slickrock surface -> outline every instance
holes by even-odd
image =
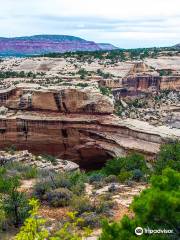
[[[75,163],[70,161],[58,159],[57,158],[54,164],[47,160],[45,157],[41,156],[35,156],[26,150],[22,151],[17,151],[13,153],[9,153],[6,151],[0,151],[0,165],[3,165],[7,163],[11,163],[18,162],[28,166],[34,166],[42,170],[48,170],[46,171],[53,170],[57,172],[62,171],[63,171],[67,172],[76,170],[80,167]]]

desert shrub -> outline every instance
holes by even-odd
[[[103,201],[105,200],[99,199],[96,205],[95,206],[95,212],[98,214],[102,214],[106,216],[107,216],[111,215],[111,211],[114,205],[114,203],[111,199],[109,200]]]
[[[61,174],[51,175],[51,180],[54,186],[54,188],[66,188],[70,189],[73,184],[70,180],[68,174],[64,173],[59,173]]]
[[[103,188],[104,186],[104,182],[95,182],[93,183],[94,189],[96,189],[97,190]]]
[[[25,194],[17,191],[18,190],[14,190],[4,197],[3,202],[3,207],[6,217],[8,220],[8,222],[12,223],[15,227],[19,227],[29,215],[28,213],[29,211],[28,200]]]
[[[103,168],[104,173],[108,175],[119,175],[120,171],[121,171],[125,164],[126,158],[115,158],[112,160],[107,161],[107,162]]]
[[[81,229],[79,229],[79,225],[83,223],[84,221],[84,220],[76,215],[78,214],[74,212],[70,212],[69,214],[68,212],[68,219],[62,226],[58,232],[56,232],[54,236],[49,239],[52,240],[77,240],[86,239],[91,233],[92,232],[90,228],[88,227],[84,227]]]
[[[89,181],[87,179],[87,178],[86,174],[83,172],[77,171],[75,172],[69,173],[69,178],[71,185],[70,190],[75,194],[79,195],[84,193],[85,189],[85,182]]]
[[[111,96],[112,94],[111,89],[110,89],[107,87],[101,87],[103,86],[99,87],[101,93],[106,96]]]
[[[132,177],[133,175],[131,171],[123,171],[125,172],[121,172],[118,176],[119,181],[122,183],[126,182],[131,179],[132,179]]]
[[[24,226],[22,226],[19,233],[15,236],[15,240],[43,240],[47,239],[52,240],[80,240],[86,238],[90,235],[92,231],[89,227],[83,227],[79,228],[79,225],[85,221],[83,219],[76,216],[76,213],[72,212],[69,212],[67,221],[61,225],[60,230],[59,230],[54,234],[53,235],[49,233],[45,226],[46,220],[38,216],[38,214],[39,204],[37,200],[33,199],[31,200],[30,200],[29,204],[32,209],[33,210],[29,211],[30,216],[25,220]]]
[[[45,199],[45,195],[47,192],[52,190],[53,186],[52,180],[51,182],[49,179],[50,178],[46,179],[45,179],[38,181],[34,187],[34,193],[35,197],[41,200],[41,201]]]
[[[133,180],[138,182],[142,180],[144,176],[143,172],[139,169],[136,169],[132,171],[132,178]]]
[[[82,68],[78,70],[77,74],[82,75],[88,75],[88,71],[86,69]]]
[[[180,171],[180,142],[173,142],[175,143],[166,144],[162,145],[155,164],[155,173],[157,174],[161,174],[164,168],[169,167],[178,171]]]
[[[147,104],[147,102],[143,99],[135,99],[133,100],[128,103],[129,107],[140,108],[144,108]]]
[[[97,72],[97,74],[101,76],[105,79],[107,79],[111,77],[113,77],[113,75],[112,74],[103,72],[101,69],[98,69]]]
[[[76,86],[81,87],[83,88],[88,87],[88,84],[86,83],[80,83],[76,84]]]
[[[79,197],[75,196],[71,202],[71,206],[72,210],[76,212],[79,217],[83,219],[83,223],[82,221],[80,225],[82,227],[90,227],[92,228],[99,227],[103,218],[106,217],[112,216],[112,209],[114,205],[115,204],[111,201],[104,201],[101,199],[95,199],[92,201],[87,197]]]
[[[50,201],[50,200],[52,195],[54,199],[55,198],[57,197],[55,195],[61,194],[59,192],[58,194],[59,189],[63,189],[68,191],[65,192],[70,193],[70,192],[76,195],[81,195],[84,191],[85,187],[85,183],[84,182],[86,177],[84,173],[81,173],[75,172],[73,173],[59,173],[61,174],[54,173],[50,174],[50,176],[37,182],[34,188],[34,193],[35,197],[36,197],[42,201],[47,200],[51,202],[50,203],[52,206],[52,201]],[[53,193],[54,192],[56,193],[54,196]],[[69,204],[68,202],[67,206]],[[58,190],[57,192],[55,191]]]
[[[15,175],[22,179],[27,179],[36,178],[38,175],[38,169],[36,167],[32,166],[25,165],[19,162],[10,162],[12,163],[7,163],[6,162],[5,167],[8,171],[8,174],[13,175]]]
[[[77,212],[77,215],[82,217],[84,213],[88,213],[97,214],[100,218],[98,219],[102,219],[102,217],[106,216],[110,216],[112,213],[112,211],[111,211],[114,205],[114,202],[112,202],[111,198],[108,199],[104,197],[105,198],[101,197],[103,196],[95,198],[92,200],[91,200],[87,197],[79,196],[81,197],[75,196],[72,200],[70,205],[73,211]],[[100,223],[99,221],[98,225]]]
[[[105,175],[100,172],[92,172],[89,177],[89,183],[91,183],[91,184],[95,182],[100,182],[104,180],[105,176]]]
[[[61,187],[66,188],[78,195],[83,193],[85,188],[86,176],[83,172],[72,172],[70,173],[64,173],[58,174],[53,177],[53,181],[55,185],[55,188],[59,188]]]
[[[51,206],[56,207],[61,207],[68,206],[72,197],[72,192],[67,189],[63,188],[60,188],[56,189],[46,193],[45,198]]]
[[[25,219],[28,215],[28,210],[29,212],[27,198],[25,194],[18,191],[18,187],[20,186],[20,182],[18,178],[19,177],[10,177],[6,175],[6,171],[2,167],[0,170],[0,195],[1,207],[0,211],[4,212],[5,218],[8,219],[8,222],[16,227],[17,227],[22,224]]]
[[[72,185],[83,184],[88,181],[87,175],[82,171],[74,171],[76,172],[72,172],[68,174],[71,185],[72,187]]]
[[[36,178],[38,175],[38,171],[36,167],[32,167],[28,166],[29,167],[25,168],[25,171],[22,175],[23,178],[25,179],[29,179]]]
[[[174,170],[168,168],[162,171],[162,175],[154,176],[151,179],[151,186],[140,194],[140,196],[135,197],[131,207],[134,212],[135,216],[131,219],[126,216],[119,222],[114,222],[110,224],[106,221],[103,225],[103,230],[101,235],[100,240],[129,240],[140,239],[144,240],[148,238],[153,240],[157,239],[168,240],[178,239],[179,235],[179,214],[180,204],[179,200],[180,196],[179,188],[180,184],[180,173]],[[173,230],[173,234],[160,234],[146,235],[136,236],[134,232],[136,227],[141,226],[142,228],[159,229],[169,229]]]
[[[80,196],[74,196],[72,199],[70,204],[73,210],[73,211],[77,212],[78,215],[80,215],[85,212],[90,212],[94,210],[94,207],[90,201],[88,197]]]
[[[85,189],[85,184],[82,182],[80,182],[76,184],[71,187],[71,190],[74,194],[79,195],[83,194]]]
[[[57,161],[56,157],[55,157],[51,155],[45,154],[46,155],[42,155],[42,158],[46,159],[45,160],[50,162],[54,165],[58,164],[57,163]]]
[[[81,214],[81,218],[84,220],[80,222],[79,225],[81,228],[84,227],[89,227],[93,229],[94,228],[100,227],[101,223],[101,217],[95,212],[85,212]]]
[[[38,172],[38,177],[39,179],[48,178],[52,173],[52,171],[50,171],[47,169],[39,169]]]
[[[148,169],[143,155],[135,153],[130,155],[126,157],[121,157],[110,160],[106,163],[105,167],[103,167],[102,172],[106,174],[107,175],[114,175],[118,176],[119,180],[123,182],[124,181],[130,179],[131,179],[132,171],[136,170],[134,169],[140,169],[143,174],[144,177],[148,172]]]
[[[15,240],[36,240],[34,239],[42,240],[47,239],[49,235],[48,231],[46,230],[44,226],[46,221],[42,218],[41,219],[38,215],[39,204],[37,200],[33,199],[29,201],[29,205],[31,209],[29,212],[30,216],[25,220],[24,226],[22,226],[19,233],[15,236]]]
[[[8,218],[7,220],[6,216],[3,206],[3,202],[1,198],[0,201],[0,232],[6,229],[7,228],[7,224]]]
[[[116,175],[110,175],[104,178],[105,183],[113,183],[118,182],[118,179]]]

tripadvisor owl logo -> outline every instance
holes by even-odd
[[[143,234],[143,228],[139,227],[136,227],[135,232],[135,234],[139,236]]]
[[[148,227],[143,229],[142,227],[136,227],[135,232],[135,234],[139,236],[143,234],[172,234],[174,233],[173,229],[151,229]]]

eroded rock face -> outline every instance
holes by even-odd
[[[157,72],[152,69],[146,64],[143,62],[138,62],[134,64],[134,65],[130,70],[126,77],[123,80],[123,87],[126,87],[130,94],[133,93],[136,95],[137,94],[143,92],[149,92],[158,91],[160,90],[160,86],[161,78]]]
[[[125,96],[132,96],[130,95],[136,96],[139,94],[143,93],[147,93],[151,94],[151,93],[160,91],[161,90],[176,90],[176,91],[180,90],[180,77],[179,73],[173,70],[168,71],[172,72],[172,76],[160,76],[159,72],[160,70],[165,72],[168,70],[156,69],[159,71],[157,71],[152,67],[149,66],[143,62],[138,62],[133,64],[128,73],[123,77],[119,79],[103,79],[99,81],[99,85],[111,88],[114,96],[117,99],[121,98]]]
[[[7,106],[12,109],[0,118],[0,148],[12,145],[16,145],[18,149],[27,149],[35,153],[47,153],[55,155],[62,159],[66,159],[74,161],[86,167],[101,164],[108,159],[117,156],[122,156],[132,151],[141,152],[152,158],[156,155],[159,150],[160,144],[170,139],[178,139],[180,136],[180,131],[167,128],[168,127],[153,127],[146,123],[139,121],[130,119],[122,120],[118,117],[112,114],[113,110],[113,104],[112,100],[96,91],[92,93],[89,89],[85,90],[80,90],[72,88],[54,89],[42,89],[22,88],[18,87],[7,101]],[[23,108],[20,104],[20,98],[24,97],[27,101],[30,95],[32,96],[30,103],[26,102]],[[60,100],[65,99],[58,105],[54,95],[62,93]],[[66,109],[62,104],[64,101],[66,105]],[[16,102],[16,106],[11,103]]]
[[[6,94],[8,95],[7,100],[5,104],[8,108],[16,110],[20,109],[25,110],[29,110],[54,111],[64,113],[96,113],[103,114],[107,113],[108,114],[113,113],[114,107],[113,100],[101,94],[98,90],[90,88],[84,89],[78,89],[74,87],[62,87],[52,88],[46,89],[48,88],[42,88],[37,85],[35,90],[30,84],[28,88],[24,88],[20,85],[14,90],[13,94],[9,94],[9,89]]]
[[[150,75],[147,74],[147,75],[143,74],[145,75],[135,75],[129,76],[125,79],[123,81],[123,86],[127,88],[129,92],[135,92],[133,93],[137,94],[137,92],[146,92],[159,91],[160,89],[160,77],[155,75],[156,76]]]
[[[169,89],[172,90],[176,90],[176,91],[180,90],[180,76],[165,76],[161,78],[160,87],[161,90]]]

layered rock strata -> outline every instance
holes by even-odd
[[[149,66],[142,62],[136,62],[131,68],[127,75],[125,76],[121,79],[104,79],[99,81],[99,85],[107,87],[112,89],[113,95],[114,95],[116,99],[120,98],[124,96],[133,95],[135,96],[142,93],[147,93],[157,92],[161,90],[176,90],[176,91],[180,90],[180,75],[176,74],[171,76],[160,76],[160,74],[152,68],[149,67]]]
[[[35,153],[47,153],[55,155],[62,159],[67,159],[79,163],[84,166],[96,164],[96,166],[113,157],[125,155],[132,151],[142,152],[152,158],[156,155],[159,150],[160,144],[171,139],[180,139],[180,130],[175,130],[164,127],[153,127],[146,123],[131,119],[123,120],[113,114],[113,101],[106,96],[101,95],[98,91],[89,88],[82,90],[71,87],[66,89],[39,89],[18,87],[6,102],[6,105],[10,110],[0,118],[0,148],[15,145],[19,149],[27,149]],[[56,95],[61,96],[56,102]],[[20,102],[23,96],[24,105]]]

